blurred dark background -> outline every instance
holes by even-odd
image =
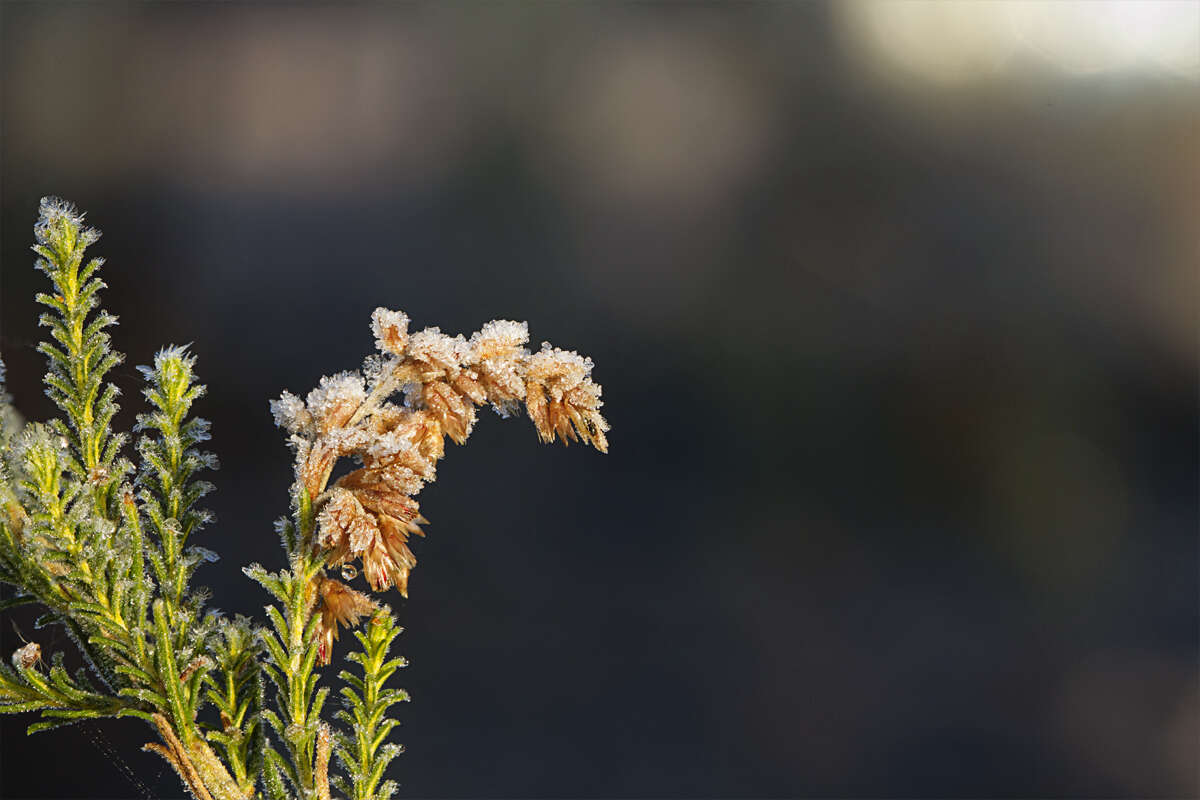
[[[466,450],[451,448],[421,506],[431,520],[407,603],[395,595],[412,703],[401,707],[406,753],[392,767],[406,797],[1197,796],[1198,734],[1197,220],[1200,216],[1200,7],[1193,3],[493,4],[350,6],[2,4],[2,330],[12,393],[28,418],[46,418],[30,231],[43,194],[75,201],[104,232],[106,306],[120,316],[122,426],[141,408],[137,371],[164,342],[193,342],[222,465],[204,543],[224,557],[198,574],[225,610],[260,615],[266,596],[239,567],[283,560],[270,523],[286,510],[291,458],[266,406],[284,388],[304,394],[322,375],[357,366],[371,348],[368,315],[379,304],[408,311],[415,323],[468,333],[494,317],[529,320],[533,338],[593,355],[613,426],[611,454],[538,445],[530,423],[484,415]],[[122,762],[161,798],[182,792],[160,758],[136,750],[151,734],[133,720],[24,737],[25,718],[0,721],[0,796],[136,798]],[[70,644],[15,613],[20,632],[50,651]],[[22,642],[7,619],[0,634],[4,658]]]

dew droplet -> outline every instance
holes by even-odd
[[[342,566],[341,571],[341,575],[344,580],[353,580],[358,574],[356,569],[353,564],[347,563]]]

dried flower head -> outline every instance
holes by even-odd
[[[317,629],[318,645],[318,662],[322,664],[329,663],[332,651],[332,643],[338,639],[338,626],[353,627],[363,618],[378,609],[378,605],[367,596],[350,588],[341,582],[322,576],[317,577],[317,593],[320,604],[319,608],[321,616]]]
[[[369,358],[363,375],[348,372],[323,379],[304,401],[286,391],[270,406],[277,425],[291,433],[296,452],[296,497],[308,497],[316,516],[312,530],[302,532],[301,545],[321,554],[329,568],[360,561],[365,579],[376,592],[395,586],[406,597],[409,577],[417,562],[407,543],[410,534],[424,535],[419,525],[425,523],[414,495],[436,478],[436,463],[444,454],[445,438],[462,445],[475,427],[478,407],[489,404],[505,417],[524,405],[542,441],[583,441],[606,453],[608,424],[599,413],[601,387],[591,380],[591,359],[546,345],[534,355],[525,348],[529,338],[527,323],[504,320],[492,321],[468,338],[448,335],[433,327],[408,334],[409,317],[402,312],[379,308],[372,313],[371,327],[379,355]],[[318,575],[315,591],[322,599],[322,660],[336,637],[336,623],[352,625],[367,612],[369,600],[341,584]],[[352,457],[360,466],[328,485],[337,460]],[[402,395],[403,403],[388,402],[395,395]]]
[[[408,340],[408,327],[409,319],[407,315],[400,311],[392,311],[379,306],[372,314],[372,328],[375,338],[376,348],[382,352],[398,355],[403,354]]]
[[[298,397],[288,392],[283,392],[278,400],[271,401],[270,406],[276,425],[292,433],[296,433],[311,426],[313,419],[304,402]]]
[[[312,390],[307,397],[306,406],[318,434],[327,434],[344,426],[366,397],[366,393],[362,377],[354,373],[343,372],[331,377],[323,377],[318,387]]]
[[[557,435],[565,444],[578,439],[591,444],[602,452],[607,452],[607,440],[604,433],[610,428],[598,410],[601,405],[601,386],[593,382],[590,377],[593,366],[591,359],[543,343],[542,351],[530,357],[526,374],[526,406],[542,441],[551,443]]]

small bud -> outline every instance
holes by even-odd
[[[41,661],[41,649],[39,644],[35,642],[30,642],[15,651],[12,655],[12,663],[15,668],[23,670],[28,669],[37,663]]]

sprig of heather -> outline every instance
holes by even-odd
[[[104,262],[101,257],[85,261],[86,249],[100,238],[99,230],[84,225],[84,215],[58,198],[45,198],[41,202],[33,249],[40,257],[35,264],[52,282],[54,293],[37,293],[35,300],[51,310],[39,317],[39,324],[48,327],[54,342],[41,342],[37,349],[47,357],[49,369],[45,376],[46,393],[65,414],[67,419],[53,421],[54,431],[68,442],[70,452],[65,465],[89,490],[96,516],[112,523],[118,516],[116,489],[132,465],[118,455],[128,437],[112,431],[111,422],[119,407],[115,401],[120,391],[105,379],[108,372],[123,361],[123,355],[112,349],[108,328],[117,324],[117,317],[99,308],[99,293],[106,285],[97,274]]]
[[[157,535],[147,550],[169,616],[178,620],[176,646],[184,647],[202,613],[202,594],[186,595],[190,580],[198,565],[218,560],[216,554],[205,548],[187,547],[188,537],[213,519],[209,511],[197,508],[196,503],[215,488],[208,481],[193,479],[198,471],[217,469],[217,457],[197,447],[210,438],[208,420],[188,416],[193,403],[205,394],[206,387],[196,382],[194,371],[195,358],[184,346],[163,348],[155,357],[153,367],[138,367],[148,383],[143,392],[153,411],[139,416],[134,430],[144,432],[137,444],[142,466],[137,477],[141,509]]]
[[[384,781],[383,777],[388,764],[405,749],[402,745],[386,742],[389,735],[399,722],[387,714],[394,704],[410,700],[407,692],[401,689],[386,688],[385,683],[399,669],[408,665],[402,657],[388,659],[388,652],[392,642],[401,632],[387,608],[372,616],[364,631],[354,631],[363,650],[349,653],[347,657],[362,667],[361,677],[344,670],[338,676],[346,685],[340,689],[347,706],[336,715],[350,730],[335,734],[335,751],[341,766],[348,777],[336,776],[335,782],[340,791],[353,800],[388,800],[398,788],[395,781]]]
[[[368,584],[377,592],[393,586],[406,598],[409,576],[417,561],[408,545],[409,534],[424,535],[420,525],[426,522],[414,497],[436,477],[436,464],[444,455],[444,438],[463,445],[476,423],[478,406],[489,405],[506,417],[523,404],[541,440],[583,441],[606,453],[608,424],[599,412],[601,387],[591,379],[592,363],[588,358],[544,344],[539,352],[529,353],[527,324],[504,320],[492,321],[468,339],[429,328],[409,335],[407,314],[379,307],[371,318],[378,354],[368,358],[362,373],[346,372],[323,378],[304,400],[287,392],[271,404],[277,424],[289,432],[295,452],[295,547],[321,556],[329,568],[360,562]],[[322,663],[328,663],[338,624],[352,626],[373,608],[368,599],[323,577],[320,586]],[[328,485],[336,461],[348,456],[362,465]],[[390,401],[397,393],[404,395],[401,403]]]
[[[229,766],[232,776],[246,796],[252,796],[262,771],[266,739],[262,714],[265,704],[262,669],[257,659],[262,649],[255,630],[248,619],[240,616],[233,620],[222,620],[218,628],[218,635],[211,640],[209,650],[215,668],[205,677],[206,695],[218,711],[220,725],[207,732],[207,739],[215,744]]]
[[[363,370],[324,377],[304,400],[286,391],[270,405],[277,424],[288,432],[295,452],[295,480],[292,487],[293,519],[278,526],[292,568],[272,576],[257,566],[249,571],[281,604],[267,610],[275,629],[265,637],[273,665],[268,671],[277,687],[286,718],[268,720],[289,743],[290,765],[268,752],[302,795],[328,793],[322,781],[319,713],[325,690],[314,690],[317,668],[330,662],[340,627],[352,628],[380,608],[369,596],[328,575],[327,569],[339,567],[343,579],[353,580],[359,562],[368,586],[378,592],[394,586],[404,598],[416,559],[408,546],[409,534],[424,535],[416,494],[436,477],[436,464],[445,454],[444,439],[463,445],[477,421],[477,407],[490,404],[503,418],[524,407],[542,441],[583,441],[606,453],[608,424],[599,412],[601,387],[591,379],[591,359],[544,344],[536,354],[527,351],[527,324],[503,320],[490,322],[468,339],[429,328],[409,335],[407,314],[378,307],[371,317],[377,353],[366,360]],[[382,724],[378,697],[361,697],[348,717],[353,740],[371,744],[360,748],[343,738],[339,756],[356,798],[391,793],[392,784],[377,785],[385,765],[399,751],[381,742],[392,723]],[[368,650],[349,655],[367,666],[379,653],[378,628],[361,642]],[[337,461],[348,456],[361,465],[330,484]],[[364,682],[344,672],[341,677],[366,691]],[[371,710],[355,717],[354,708]]]
[[[191,412],[204,390],[194,373],[195,359],[184,347],[164,347],[143,372],[148,410],[137,417],[137,470],[121,452],[129,437],[112,429],[118,391],[106,377],[123,359],[106,333],[117,319],[99,307],[101,259],[85,260],[85,252],[100,236],[70,204],[46,198],[35,229],[37,265],[51,280],[53,291],[37,295],[51,339],[39,347],[50,363],[44,384],[63,415],[46,423],[24,424],[11,408],[0,361],[0,581],[16,589],[0,608],[39,603],[47,612],[36,624],[61,623],[91,668],[68,676],[61,652],[43,655],[39,642],[28,642],[12,654],[12,666],[0,662],[0,713],[38,712],[29,732],[99,717],[137,717],[148,723],[159,737],[144,748],[162,755],[195,800],[331,800],[331,782],[355,800],[385,800],[397,789],[385,770],[402,748],[386,741],[398,721],[388,714],[408,694],[384,685],[404,661],[387,653],[399,630],[388,608],[349,584],[360,570],[375,593],[394,587],[405,597],[415,560],[407,539],[425,524],[415,497],[435,476],[447,439],[464,444],[485,404],[507,417],[524,407],[542,441],[581,441],[607,451],[607,429],[590,359],[546,345],[531,354],[526,323],[493,321],[467,339],[430,328],[409,335],[407,315],[381,308],[371,316],[376,348],[362,370],[326,377],[303,400],[286,392],[271,408],[296,451],[291,515],[277,526],[288,564],[274,574],[255,564],[244,571],[272,595],[265,628],[205,610],[208,591],[190,585],[197,566],[216,557],[190,540],[212,517],[197,504],[213,487],[197,476],[217,462],[199,447],[209,438],[208,423]],[[318,683],[342,628],[353,628],[370,619],[347,658],[361,665],[361,676],[341,670],[344,730],[336,731],[321,718],[330,689]],[[356,468],[330,483],[341,458],[354,458]],[[329,774],[335,748],[342,774]]]
[[[84,225],[83,215],[61,200],[43,199],[35,231],[37,267],[50,278],[54,291],[37,296],[50,309],[39,318],[53,338],[39,347],[48,360],[47,393],[64,415],[45,424],[31,423],[16,434],[13,413],[0,412],[4,513],[0,513],[0,580],[16,587],[18,595],[5,604],[37,602],[49,610],[36,624],[61,623],[79,649],[97,682],[80,673],[71,679],[60,667],[61,653],[52,654],[49,675],[42,675],[40,646],[31,641],[0,678],[0,711],[40,710],[42,721],[30,726],[30,733],[76,720],[111,716],[138,716],[154,726],[162,743],[147,746],[164,756],[197,799],[245,797],[199,733],[196,720],[204,701],[199,688],[211,663],[204,651],[215,620],[200,618],[200,594],[187,592],[187,584],[199,555],[182,549],[182,540],[206,518],[192,506],[208,487],[191,479],[194,470],[211,462],[193,446],[206,437],[206,422],[186,419],[191,403],[203,389],[194,385],[191,358],[178,348],[164,350],[147,373],[152,411],[141,418],[141,498],[125,479],[134,467],[120,452],[129,436],[112,431],[118,389],[104,378],[124,357],[113,349],[107,331],[117,319],[99,307],[99,257],[85,262],[85,250],[99,238],[99,232]],[[148,556],[158,582],[147,573]]]

